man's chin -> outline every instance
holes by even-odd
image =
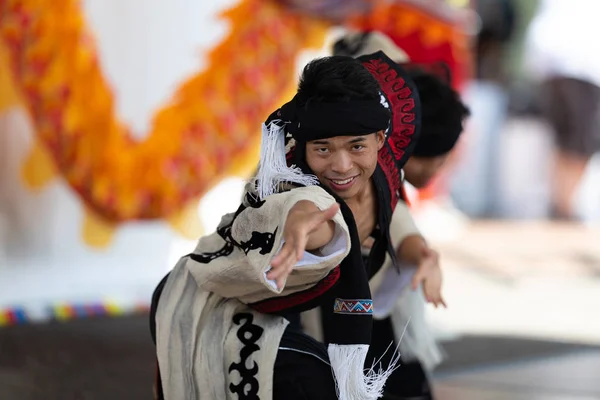
[[[343,200],[347,200],[350,199],[356,195],[357,189],[355,188],[354,187],[348,190],[344,190],[340,191],[330,187],[330,191],[331,190],[339,197]]]
[[[323,186],[327,187],[328,190],[334,193],[341,198],[344,199],[347,197],[348,197],[348,192],[350,191],[342,191],[336,190],[336,188],[328,182],[324,182],[326,183],[323,183]]]

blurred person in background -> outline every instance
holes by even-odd
[[[509,98],[508,92],[509,70],[506,60],[515,28],[516,10],[513,0],[476,0],[475,9],[480,19],[480,29],[476,38],[475,48],[476,64],[476,78],[465,86],[463,96],[472,113],[464,147],[461,151],[460,158],[451,179],[451,195],[456,207],[469,216],[475,218],[500,216],[499,203],[502,197],[499,172],[500,164],[499,154],[501,133],[507,114]]]
[[[600,222],[600,55],[595,45],[590,45],[600,34],[598,19],[600,3],[586,0],[540,0],[537,12],[527,32],[527,50],[525,62],[530,75],[540,86],[540,98],[544,116],[554,133],[555,151],[551,185],[552,193],[553,217],[561,219],[577,218],[589,222]]]

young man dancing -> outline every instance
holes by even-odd
[[[364,369],[372,333],[372,301],[369,285],[370,272],[380,267],[387,253],[395,260],[395,253],[390,245],[389,224],[400,194],[401,168],[409,157],[419,130],[419,101],[414,87],[401,68],[381,52],[358,60],[348,57],[329,57],[312,61],[303,71],[296,96],[271,115],[264,124],[260,166],[255,182],[249,184],[243,203],[236,212],[224,216],[215,234],[201,238],[194,252],[182,258],[157,289],[153,298],[151,329],[156,340],[159,371],[159,395],[167,399],[321,399],[366,400],[380,398],[386,379],[395,367]],[[287,323],[300,312],[318,306],[328,315],[327,340],[324,345]],[[361,243],[369,237],[373,237],[372,251],[365,264],[361,252]]]

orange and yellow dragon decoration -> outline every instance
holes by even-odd
[[[114,95],[103,75],[94,40],[86,24],[79,0],[0,0],[0,110],[22,103],[28,110],[35,128],[36,142],[23,166],[23,178],[32,188],[40,188],[60,175],[78,195],[85,206],[84,238],[89,245],[102,246],[109,243],[114,228],[119,224],[133,220],[166,219],[181,232],[197,236],[197,227],[189,227],[189,221],[196,221],[196,201],[226,176],[246,176],[257,163],[260,138],[260,122],[294,89],[297,55],[305,49],[322,45],[328,25],[323,20],[288,10],[272,0],[242,0],[224,14],[230,25],[230,33],[207,55],[208,67],[181,84],[167,103],[153,117],[151,130],[144,141],[137,141],[116,117]],[[376,29],[377,15],[354,22],[362,28]],[[412,18],[410,34],[425,30]],[[436,36],[429,41],[447,42],[450,38]],[[410,15],[412,8],[407,7],[401,16]]]

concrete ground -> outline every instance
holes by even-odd
[[[432,310],[430,315],[433,326],[444,336],[462,335],[461,340],[446,342],[450,355],[448,362],[437,370],[437,393],[440,399],[483,400],[507,399],[564,400],[600,399],[600,319],[597,312],[600,307],[600,231],[569,223],[523,222],[479,222],[471,224],[455,239],[438,244],[446,274],[446,294],[449,305],[447,310]]]
[[[0,399],[13,400],[93,400],[97,399],[132,400],[152,399],[151,385],[154,371],[153,347],[147,333],[147,319],[144,315],[109,319],[104,318],[6,328],[0,331]],[[450,359],[435,372],[435,391],[439,400],[485,400],[508,399],[579,400],[600,398],[600,348],[588,345],[508,337],[466,335],[443,343]]]

